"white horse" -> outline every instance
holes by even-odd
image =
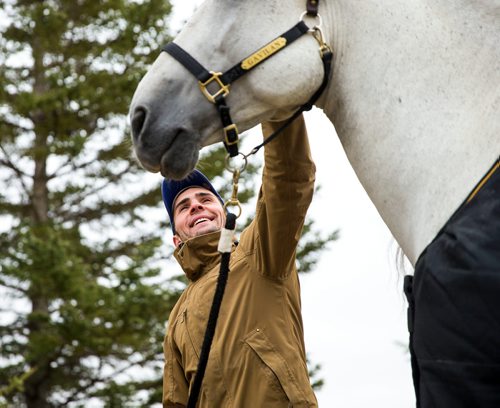
[[[500,3],[496,0],[388,0],[380,1],[324,0],[319,7],[325,39],[334,51],[333,73],[328,87],[317,104],[332,121],[349,160],[361,183],[404,252],[413,264],[434,236],[498,157],[500,150]],[[213,107],[200,92],[195,78],[167,53],[161,53],[136,90],[131,107],[131,114],[136,154],[146,169],[176,178],[184,176],[195,166],[200,148],[221,140],[220,122]],[[304,0],[283,1],[279,0],[206,0],[174,41],[210,70],[224,71],[296,23],[304,9]],[[248,129],[265,120],[284,119],[309,98],[320,84],[323,74],[316,41],[310,36],[304,36],[236,82],[227,98],[233,117],[240,130]]]

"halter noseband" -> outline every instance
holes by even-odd
[[[290,29],[235,65],[224,73],[207,70],[194,58],[190,54],[173,42],[166,45],[161,49],[173,57],[187,69],[192,75],[196,77],[201,91],[209,101],[215,105],[221,119],[224,135],[224,144],[230,157],[238,156],[238,145],[239,135],[237,127],[232,120],[229,107],[226,103],[226,97],[229,93],[231,84],[257,66],[286,47],[306,33],[311,32],[320,45],[320,50],[324,71],[323,82],[308,102],[303,105],[276,131],[261,144],[255,147],[250,154],[256,153],[261,147],[273,139],[297,117],[303,112],[311,109],[313,105],[326,87],[328,82],[333,54],[330,48],[324,41],[321,29],[321,18],[318,12],[318,6],[319,0],[307,0],[306,10],[301,16],[299,22]],[[320,24],[310,29],[303,20],[305,15],[320,19]]]

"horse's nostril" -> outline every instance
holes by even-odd
[[[143,107],[139,107],[134,110],[131,120],[133,138],[137,140],[141,132],[143,127],[146,120],[147,113],[145,109]]]

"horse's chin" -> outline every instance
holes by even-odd
[[[176,143],[173,145],[162,155],[160,163],[160,173],[166,178],[177,180],[180,180],[186,177],[195,167],[197,163],[199,155],[199,146],[193,142],[184,141],[181,143]]]

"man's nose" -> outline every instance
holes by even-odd
[[[193,213],[199,210],[203,209],[203,205],[202,203],[197,201],[193,201],[191,204],[191,213]]]

